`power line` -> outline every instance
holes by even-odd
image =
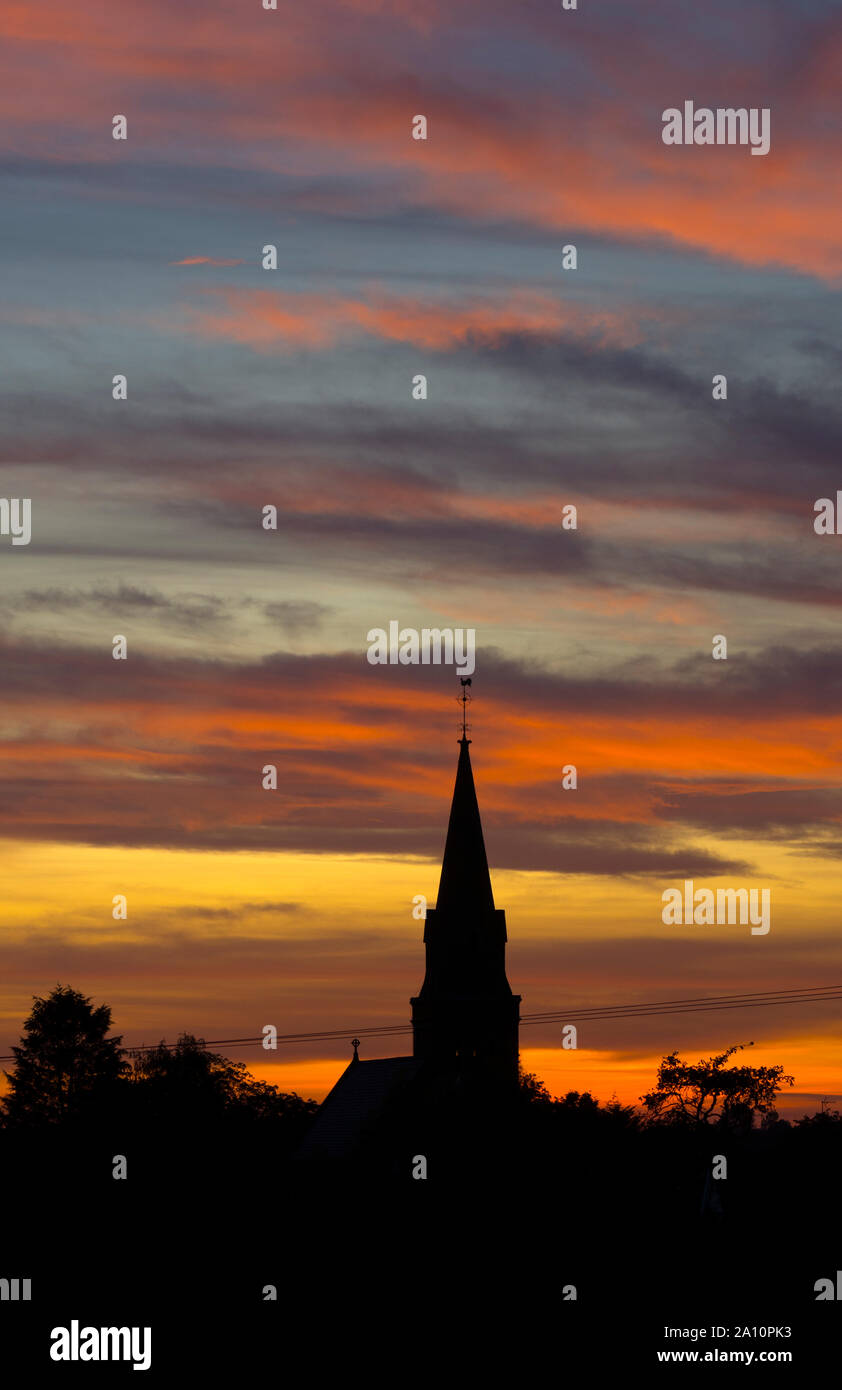
[[[522,1016],[521,1023],[553,1022],[563,1018],[590,1020],[647,1016],[656,1016],[660,1014],[687,1013],[730,1008],[769,1006],[777,1004],[809,1002],[820,1002],[842,998],[842,985],[807,987],[796,990],[777,990],[656,1002],[649,1004],[636,1004],[579,1008],[569,1005],[567,1009]]]
[[[761,991],[730,995],[708,996],[635,1004],[595,1006],[571,1006],[549,1012],[523,1015],[519,1021],[526,1026],[556,1022],[605,1021],[742,1008],[748,1008],[842,1000],[842,984],[797,989]],[[384,1024],[358,1028],[339,1029],[278,1035],[274,1040],[277,1044],[291,1045],[295,1043],[346,1040],[351,1036],[370,1038],[405,1035],[412,1031],[411,1025]],[[264,1042],[262,1034],[253,1037],[200,1041],[204,1047],[243,1046]],[[152,1045],[128,1046],[121,1050],[130,1055],[139,1055],[172,1045],[161,1042]],[[0,1057],[0,1061],[15,1061],[14,1056]]]
[[[732,1000],[762,998],[777,996],[795,996],[842,989],[842,983],[833,985],[805,987],[748,992],[715,996],[700,996],[663,1001],[654,1001],[648,1004],[593,1006],[598,1011],[603,1012],[607,1010],[646,1007],[665,1007],[669,1005],[704,1003],[710,1003],[720,1000]],[[536,1019],[545,1015],[536,1013],[528,1016]],[[553,1014],[561,1010],[552,1010]]]

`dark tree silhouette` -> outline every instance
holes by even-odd
[[[580,1093],[576,1091],[569,1091],[564,1096],[557,1099],[556,1104],[562,1111],[574,1112],[580,1115],[593,1115],[600,1109],[599,1101],[589,1092]]]
[[[640,1098],[650,1121],[699,1124],[720,1122],[739,1127],[750,1127],[755,1113],[774,1116],[774,1099],[782,1084],[794,1085],[794,1077],[783,1074],[783,1065],[773,1067],[725,1066],[735,1052],[755,1044],[733,1045],[721,1054],[694,1064],[683,1062],[676,1052],[665,1057],[660,1065],[656,1088]]]
[[[185,1033],[180,1036],[175,1044],[169,1046],[162,1041],[157,1047],[137,1057],[134,1063],[134,1081],[142,1084],[149,1099],[165,1108],[171,1105],[179,1107],[188,1102],[191,1107],[206,1110],[220,1110],[235,1100],[246,1081],[246,1071],[244,1063],[236,1063],[221,1055],[211,1053],[200,1039]]]
[[[299,1095],[282,1093],[276,1087],[252,1077],[243,1062],[234,1062],[223,1055],[210,1052],[201,1040],[189,1034],[182,1034],[173,1046],[162,1043],[134,1060],[133,1085],[153,1113],[176,1116],[193,1121],[199,1117],[211,1121],[225,1114],[262,1121],[279,1119],[308,1121],[318,1109],[318,1102],[302,1099]]]
[[[518,1078],[518,1089],[520,1098],[529,1103],[552,1103],[552,1098],[545,1084],[536,1074],[527,1072],[519,1065]]]
[[[56,1123],[91,1110],[105,1101],[128,1068],[120,1052],[121,1037],[105,1038],[111,1027],[111,1010],[107,1005],[93,1006],[90,999],[69,987],[58,984],[46,998],[34,997],[33,1008],[24,1025],[24,1035],[19,1046],[13,1048],[16,1065],[13,1073],[5,1072],[10,1089],[2,1104],[8,1124]]]

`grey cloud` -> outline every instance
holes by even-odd
[[[58,588],[28,589],[5,600],[5,606],[15,612],[46,613],[106,613],[117,619],[122,614],[151,614],[164,623],[179,629],[197,629],[217,626],[227,618],[225,601],[215,596],[189,593],[170,596],[157,591],[124,584],[118,584],[110,588],[104,586],[87,589]]]
[[[305,632],[312,632],[320,627],[325,617],[335,611],[328,606],[315,601],[280,601],[264,605],[264,614],[287,635],[294,638]]]

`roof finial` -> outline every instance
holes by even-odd
[[[360,1044],[360,1040],[357,1038],[351,1040],[354,1049],[354,1053],[352,1061],[359,1061],[358,1048]]]
[[[471,687],[472,681],[470,677],[464,678],[460,678],[460,682],[462,689],[462,693],[457,699],[462,705],[461,730],[460,742],[470,743],[472,741],[467,739],[467,731],[470,726],[466,724],[466,709],[467,703],[473,698],[468,692],[468,687]]]

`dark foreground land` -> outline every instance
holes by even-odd
[[[590,1115],[533,1105],[502,1113],[464,1111],[403,1119],[352,1163],[303,1164],[293,1156],[300,1134],[257,1126],[207,1126],[171,1117],[165,1127],[98,1124],[0,1134],[3,1189],[2,1277],[31,1277],[32,1302],[0,1303],[4,1383],[80,1378],[111,1386],[133,1376],[130,1364],[54,1364],[49,1357],[51,1328],[77,1318],[85,1325],[151,1325],[154,1357],[146,1376],[161,1384],[242,1384],[264,1375],[321,1383],[360,1372],[368,1385],[500,1373],[508,1367],[566,1378],[642,1371],[672,1384],[692,1374],[719,1375],[723,1365],[659,1365],[658,1350],[754,1351],[754,1363],[740,1374],[768,1375],[759,1353],[790,1351],[794,1361],[771,1368],[804,1384],[838,1356],[842,1301],[816,1301],[815,1282],[842,1269],[839,1184],[842,1130],[838,1121],[736,1134],[629,1128],[620,1115]],[[729,1177],[704,1204],[705,1177],[713,1153],[727,1154]],[[666,1327],[707,1330],[707,1339],[665,1338]],[[127,1155],[127,1180],[112,1178],[113,1155]],[[413,1159],[427,1157],[428,1178],[413,1179]],[[791,1329],[791,1336],[760,1333],[769,1328]]]

